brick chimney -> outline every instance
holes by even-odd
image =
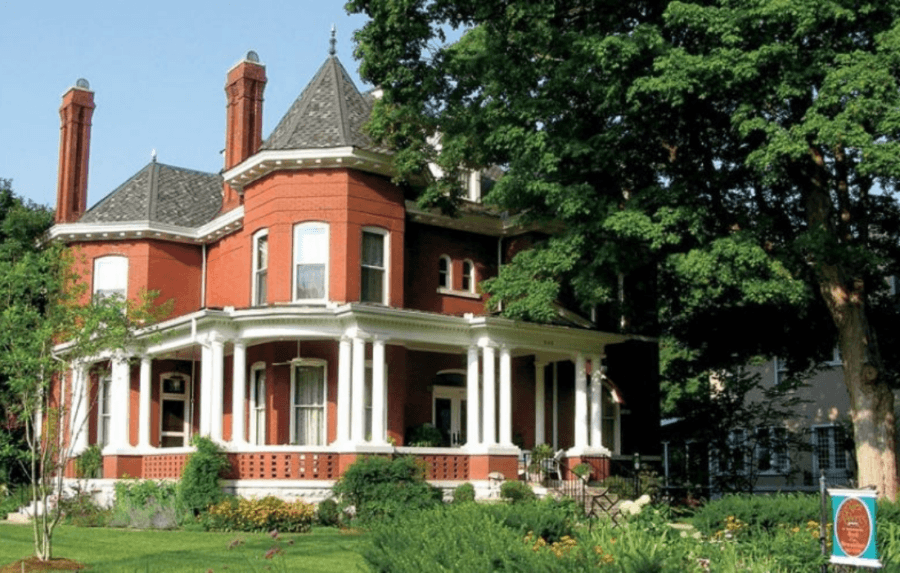
[[[74,87],[70,88],[63,96],[60,109],[61,125],[57,205],[55,219],[56,223],[67,223],[76,222],[86,210],[89,154],[92,115],[95,107],[93,94],[86,79],[79,79]]]
[[[255,51],[250,51],[243,60],[229,70],[225,88],[227,100],[227,112],[225,158],[225,169],[230,169],[257,152],[262,142],[262,117],[263,93],[266,82],[265,66],[259,63],[259,58]],[[224,187],[222,213],[239,206],[242,200],[235,190],[225,183]]]

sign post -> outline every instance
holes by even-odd
[[[830,563],[881,569],[882,565],[878,558],[876,547],[876,491],[870,490],[828,489],[832,501],[833,529],[833,545]]]

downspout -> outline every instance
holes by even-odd
[[[205,241],[202,245],[202,259],[201,282],[201,295],[200,308],[206,308],[206,293],[207,271],[207,252]],[[193,332],[192,336],[196,337],[195,324],[192,327]]]

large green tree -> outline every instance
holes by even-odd
[[[628,292],[635,272],[649,263],[656,265],[659,327],[689,351],[685,372],[729,367],[760,353],[785,356],[798,370],[838,345],[851,404],[860,484],[877,486],[880,496],[898,496],[893,387],[896,375],[881,343],[893,333],[882,328],[896,314],[885,277],[898,272],[898,207],[894,197],[900,168],[900,0],[843,0],[595,1],[351,0],[347,10],[367,14],[371,20],[355,35],[362,76],[385,90],[370,124],[372,134],[395,147],[398,178],[410,181],[431,161],[448,174],[422,190],[421,201],[451,210],[459,203],[458,170],[498,164],[506,170],[486,200],[520,213],[526,220],[561,222],[558,233],[514,260],[487,286],[509,316],[541,320],[551,316],[553,299],[572,294],[586,306],[613,305],[623,317],[637,316]],[[458,42],[446,43],[444,33],[452,28],[466,30]],[[645,327],[646,322],[622,320],[621,329]]]
[[[66,400],[66,376],[77,364],[94,362],[112,352],[124,350],[130,346],[139,327],[159,319],[171,310],[171,304],[154,306],[155,295],[149,293],[134,302],[114,297],[91,298],[87,293],[88,283],[76,271],[79,254],[63,245],[41,240],[52,221],[52,211],[23,200],[13,194],[9,181],[0,180],[0,400],[8,421],[24,435],[25,453],[20,456],[25,476],[30,481],[33,505],[37,513],[33,521],[35,555],[43,561],[52,558],[53,533],[61,517],[58,501],[63,494],[64,473],[74,451],[70,433],[87,429],[69,427],[74,409],[91,407],[76,399]]]

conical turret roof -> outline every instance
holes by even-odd
[[[369,117],[374,101],[372,95],[360,93],[346,70],[335,55],[330,55],[307,86],[296,100],[271,134],[263,143],[260,150],[291,150],[348,147],[384,153],[388,150],[375,144],[362,128]]]

